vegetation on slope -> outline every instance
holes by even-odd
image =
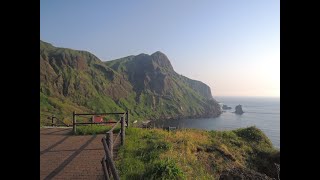
[[[163,53],[157,52],[151,55],[143,54],[127,57],[112,61],[103,62],[89,52],[55,47],[48,43],[40,41],[40,110],[41,124],[44,124],[48,115],[53,114],[67,123],[71,123],[72,112],[109,112],[130,110],[130,115],[134,120],[149,119],[161,119],[216,116],[221,113],[220,106],[212,97],[210,88],[202,82],[193,80],[177,74],[173,69],[169,60]]]
[[[263,132],[255,127],[250,127],[229,131],[208,131],[189,129],[178,130],[169,132],[161,129],[146,129],[128,128],[126,134],[126,142],[125,147],[121,147],[118,155],[118,159],[116,163],[121,175],[121,179],[218,179],[219,175],[225,170],[234,168],[247,169],[265,174],[271,177],[277,178],[277,173],[275,163],[280,164],[280,159],[279,151],[275,150],[270,141]]]

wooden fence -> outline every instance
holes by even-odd
[[[58,117],[51,112],[40,112],[40,125],[47,126],[53,126],[51,127],[57,126],[55,127],[61,126],[65,126],[69,127],[69,124],[67,124]]]
[[[51,117],[52,125],[52,126],[56,125],[54,126],[59,126],[59,122],[61,126],[62,123],[62,126],[66,126],[69,127],[69,125],[65,123],[61,120],[58,118],[54,116]],[[55,118],[55,122],[54,120]]]
[[[110,178],[113,177],[113,179],[118,180],[120,179],[118,172],[115,166],[115,163],[113,159],[113,148],[115,143],[119,137],[120,135],[121,141],[121,146],[124,146],[125,140],[125,122],[128,122],[128,119],[124,120],[125,114],[127,118],[128,117],[125,113],[116,124],[106,133],[106,137],[103,137],[102,140],[103,145],[105,153],[105,155],[102,159],[101,161],[103,170],[105,177],[106,180],[112,179]],[[113,136],[115,128],[119,123],[120,122],[122,128],[114,140]],[[127,127],[128,129],[128,125],[127,123]]]
[[[73,129],[73,133],[76,134],[77,129],[77,125],[81,125],[96,124],[107,124],[118,123],[116,122],[77,122],[76,116],[81,116],[98,115],[124,115],[126,119],[126,123],[128,127],[129,125],[129,116],[128,109],[126,112],[122,112],[106,113],[76,113],[74,110],[73,114],[72,123]]]
[[[69,125],[65,123],[60,119],[54,115],[49,116],[47,118],[46,125],[54,127],[54,126],[58,127],[59,126],[64,126],[69,127]]]
[[[77,129],[77,125],[94,124],[104,124],[115,123],[111,129],[107,132],[105,137],[102,138],[102,143],[104,148],[105,154],[101,161],[104,174],[106,180],[108,180],[112,178],[115,180],[119,180],[120,178],[113,159],[113,154],[114,156],[113,150],[115,142],[118,140],[119,136],[121,141],[120,145],[124,147],[125,141],[125,125],[128,129],[129,125],[129,114],[128,109],[126,112],[104,113],[79,113],[73,112],[73,133],[75,134]],[[119,121],[115,122],[77,122],[76,116],[94,115],[115,115],[117,114],[122,115]],[[117,134],[116,138],[113,137],[115,128],[120,124],[121,128],[118,134]]]

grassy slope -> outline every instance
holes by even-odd
[[[278,151],[273,148],[269,139],[258,129],[254,127],[250,127],[229,131],[209,131],[185,129],[173,132],[169,132],[159,129],[154,129],[150,130],[144,129],[129,128],[126,133],[126,141],[125,148],[121,147],[119,153],[119,157],[117,161],[117,165],[121,175],[121,179],[159,179],[160,177],[166,179],[217,179],[220,173],[225,169],[234,167],[247,168],[275,177],[276,168],[272,159]]]
[[[105,67],[101,61],[93,55],[87,52],[74,50],[63,48],[57,48],[47,43],[40,41],[40,77],[41,81],[40,86],[40,125],[48,124],[47,117],[53,114],[68,124],[71,124],[72,113],[73,111],[80,112],[103,112],[124,111],[124,109],[118,106],[112,98],[111,96],[106,94],[107,90],[119,81],[119,77],[112,69]],[[64,90],[68,94],[62,94]],[[123,88],[121,85],[117,88]],[[123,96],[125,92],[119,95]]]
[[[129,67],[135,64],[132,60],[134,56],[125,57],[118,60],[103,62],[89,52],[75,50],[55,47],[50,44],[40,41],[40,126],[49,122],[47,117],[53,115],[70,125],[73,111],[80,112],[109,112],[130,110],[130,114],[131,120],[138,120],[168,118],[185,116],[183,117],[202,115],[206,112],[205,108],[210,105],[205,98],[195,91],[186,83],[186,79],[176,75],[167,76],[172,80],[172,84],[166,86],[171,90],[169,95],[155,93],[146,87],[141,87],[143,90],[138,94],[133,88],[134,84],[131,84],[128,80]],[[159,66],[161,72],[165,73],[169,72],[168,68]],[[136,71],[131,69],[130,73],[135,75]],[[158,82],[156,76],[154,82]]]

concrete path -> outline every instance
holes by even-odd
[[[102,169],[101,160],[104,154],[103,146],[101,140],[104,135],[96,135],[76,136],[70,135],[72,128],[40,128],[40,179],[104,179],[104,177]]]

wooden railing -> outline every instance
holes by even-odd
[[[55,114],[55,113],[48,111],[40,111],[40,125],[45,126],[69,126],[69,125],[65,123],[60,119],[59,118],[61,117],[57,117]]]
[[[54,115],[51,115],[47,114],[47,119],[46,117],[45,121],[42,122],[46,123],[44,125],[48,126],[52,126],[52,127],[56,126],[56,127],[60,126],[64,126],[69,127],[69,125],[64,122],[60,119]]]
[[[77,129],[77,125],[81,125],[98,124],[108,124],[117,123],[115,122],[77,122],[76,116],[82,116],[99,115],[124,115],[126,119],[126,123],[128,127],[129,125],[129,116],[128,109],[126,112],[122,112],[106,113],[76,113],[74,110],[73,114],[72,123],[73,129],[73,133],[76,134]]]
[[[105,153],[105,155],[102,159],[101,161],[103,170],[105,177],[106,180],[112,179],[110,178],[113,177],[113,179],[118,180],[120,179],[119,175],[115,166],[115,163],[113,159],[113,149],[114,145],[120,135],[121,141],[121,146],[124,146],[125,140],[125,122],[128,122],[128,119],[125,120],[124,117],[128,117],[127,112],[126,112],[114,126],[106,133],[106,137],[103,137],[102,140],[103,145]],[[122,128],[114,140],[113,136],[115,128],[119,123],[120,122]],[[127,127],[128,129],[128,125],[127,123]]]
[[[51,118],[52,124],[52,126],[59,126],[59,122],[64,126],[70,127],[69,126],[69,125],[65,123],[61,120],[57,118],[57,117],[53,115]],[[55,118],[55,122],[54,120]]]
[[[104,124],[115,123],[111,129],[107,132],[105,137],[102,138],[102,143],[104,148],[105,154],[101,161],[104,174],[106,180],[108,180],[112,178],[116,180],[119,180],[120,178],[113,159],[114,155],[113,151],[115,142],[118,140],[119,136],[121,141],[120,145],[124,147],[125,141],[125,127],[129,128],[129,114],[128,109],[126,112],[104,113],[79,113],[73,112],[73,133],[75,134],[77,130],[77,125],[98,124]],[[92,122],[77,122],[76,118],[77,116],[98,115],[117,115],[117,114],[121,115],[120,120],[116,122],[96,122],[98,123]],[[120,123],[121,127],[119,132],[116,137],[115,139],[114,136],[114,132],[116,128]]]

